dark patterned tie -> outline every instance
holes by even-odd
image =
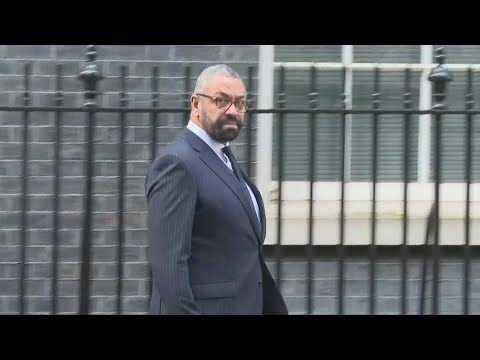
[[[261,226],[260,221],[256,213],[255,208],[253,204],[252,199],[249,192],[247,188],[247,184],[246,183],[241,175],[241,171],[235,158],[229,146],[226,146],[222,149],[229,159],[232,166],[232,169],[234,174],[240,183],[243,191],[243,193],[247,200],[250,206],[251,210],[255,215],[256,220],[257,218],[257,225],[258,225],[260,230],[261,230]]]
[[[236,162],[230,147],[228,146],[224,146],[226,147],[222,148],[223,151],[229,159],[232,166],[233,172],[237,178],[240,183],[242,184],[245,182],[244,181],[241,175],[240,169],[238,169],[238,166]]]

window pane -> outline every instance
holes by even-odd
[[[480,182],[480,119],[477,115],[472,118],[472,158],[471,166],[472,182]]]
[[[379,63],[419,63],[421,58],[421,45],[354,45],[353,50],[353,56],[354,62]]]
[[[275,50],[274,61],[279,62],[341,62],[342,45],[275,45]]]
[[[311,132],[310,121],[310,115],[304,114],[284,114],[284,173],[283,180],[294,180],[305,181],[309,179],[310,145],[310,136]],[[316,115],[315,147],[315,176],[316,180],[325,181],[339,180],[340,172],[340,155],[341,147],[339,130],[341,125],[340,120],[340,115]],[[287,96],[286,108],[309,108],[310,79],[310,70],[285,69],[285,88]],[[340,94],[342,93],[341,72],[337,70],[333,71],[317,71],[317,81],[318,107],[329,109],[339,108],[340,102]],[[278,152],[279,148],[278,135],[278,116],[274,114],[273,137],[272,178],[278,180]],[[275,74],[275,94],[278,94],[278,70]]]
[[[433,45],[433,51],[432,62],[436,63],[435,56],[435,49],[439,47],[445,47],[446,64],[450,63],[454,64],[456,63],[471,64],[478,63],[480,58],[480,45]]]
[[[442,181],[451,182],[462,182],[466,180],[466,150],[467,124],[465,115],[448,115],[442,116],[441,153],[441,177]],[[453,76],[453,81],[449,83],[445,102],[449,110],[461,110],[465,109],[465,98],[467,87],[467,76],[466,71],[450,71]],[[432,118],[431,165],[431,179],[434,180],[435,122],[433,116]],[[480,179],[478,170],[480,162],[479,156],[476,152],[472,157],[473,168],[472,169],[472,180],[478,181]],[[479,140],[480,132],[477,119],[472,122],[472,150],[478,149],[474,142]],[[473,87],[475,90],[475,82]]]
[[[403,181],[403,156],[404,152],[403,139],[404,116],[400,114],[385,114],[379,116],[377,132],[377,181]],[[373,177],[373,115],[365,114],[353,114],[352,120],[351,181],[371,181]],[[380,109],[403,109],[403,97],[405,90],[403,72],[390,72],[382,71],[380,75]],[[354,109],[372,109],[372,95],[374,91],[374,76],[373,71],[354,71],[353,76],[352,100]],[[418,128],[418,116],[412,116],[410,121],[409,170],[409,180],[415,180],[417,176]],[[412,107],[418,107],[420,76],[420,72],[411,72]]]

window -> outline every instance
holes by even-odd
[[[405,68],[410,68],[412,107],[424,110],[431,109],[431,84],[427,78],[436,63],[433,45],[329,45],[305,46],[261,45],[260,49],[258,83],[258,109],[276,108],[278,93],[278,70],[282,65],[285,70],[285,87],[287,107],[309,109],[310,69],[313,64],[317,70],[318,106],[322,108],[339,108],[341,93],[346,94],[346,108],[372,109],[372,95],[374,91],[374,68],[379,67],[380,109],[403,109],[404,79]],[[346,143],[345,152],[345,244],[368,244],[371,238],[370,229],[372,190],[372,136],[373,116],[368,114],[346,115],[345,132]],[[284,244],[308,244],[310,133],[309,115],[284,114],[284,159],[282,228]],[[403,115],[384,115],[379,116],[378,132],[376,212],[378,244],[392,245],[401,243],[403,206]],[[314,244],[337,244],[339,239],[340,180],[341,152],[340,115],[316,114],[314,198]],[[463,239],[465,208],[465,150],[466,122],[464,116],[443,116],[441,214],[450,220],[441,223],[441,244],[462,244]],[[409,244],[420,244],[424,242],[425,221],[434,198],[433,174],[434,124],[429,115],[411,116],[410,126],[408,203],[410,222],[408,233]],[[268,227],[266,243],[275,243],[277,235],[278,157],[277,116],[270,114],[258,114],[258,142],[256,182],[266,201],[267,220],[272,222]],[[480,45],[445,45],[446,63],[454,77],[448,88],[446,105],[451,109],[465,109],[466,69],[473,64],[476,71],[480,70],[480,65],[475,64],[480,54]],[[480,181],[480,125],[480,115],[472,123],[472,183]],[[480,193],[480,184],[472,184],[472,194]],[[474,86],[474,98],[480,98],[479,90]],[[476,225],[472,222],[471,234],[475,232]],[[343,66],[347,71],[343,84]],[[479,217],[474,210],[470,216]]]
[[[434,49],[438,46],[424,45],[274,45],[273,50],[273,72],[272,105],[276,105],[278,90],[278,70],[281,65],[285,68],[285,87],[287,107],[309,109],[310,67],[315,63],[317,67],[317,78],[318,106],[324,108],[338,108],[340,104],[340,95],[345,92],[348,96],[348,105],[356,109],[371,109],[374,90],[374,66],[380,67],[380,108],[385,109],[399,109],[403,108],[404,82],[404,72],[407,67],[411,69],[411,87],[413,108],[429,109],[431,105],[431,84],[428,80],[428,75],[435,64]],[[372,180],[373,128],[373,116],[366,114],[348,115],[347,127],[346,180],[363,182]],[[380,115],[378,127],[377,181],[395,182],[403,180],[403,115]],[[309,177],[309,115],[285,114],[284,118],[285,132],[284,181],[307,181]],[[340,115],[321,115],[316,115],[316,127],[315,180],[320,181],[338,181],[340,174]],[[410,125],[409,172],[409,181],[430,181],[432,174],[433,142],[431,138],[433,125],[428,116],[412,116]],[[444,117],[442,164],[445,181],[465,181],[465,158],[464,139],[466,135],[466,124],[463,116]],[[466,85],[466,68],[480,56],[480,45],[446,45],[447,65],[456,64],[452,72],[455,80],[449,84],[446,104],[452,109],[464,109]],[[278,156],[277,121],[274,116],[272,120],[271,179],[278,179]],[[342,90],[342,66],[347,66],[347,82]],[[479,125],[474,121],[473,144],[480,134]],[[480,177],[479,166],[474,166],[473,178],[478,181]],[[262,82],[262,74],[258,75]]]

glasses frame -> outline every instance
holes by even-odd
[[[245,113],[248,111],[249,107],[248,101],[245,100],[245,109],[241,110],[238,109],[237,104],[239,100],[230,100],[230,104],[229,105],[225,107],[221,107],[218,105],[218,101],[221,100],[226,100],[225,98],[212,96],[200,93],[195,94],[198,96],[202,96],[210,99],[214,101],[218,109],[223,110],[227,110],[234,104],[236,110],[240,113]]]

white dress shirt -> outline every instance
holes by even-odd
[[[226,155],[222,150],[225,146],[229,146],[229,143],[224,144],[216,141],[211,138],[206,131],[190,120],[186,127],[202,139],[217,155],[228,168],[233,172],[233,169],[229,159]],[[243,182],[247,188],[253,203],[259,223],[260,223],[259,207],[256,199],[252,191],[246,182]]]

